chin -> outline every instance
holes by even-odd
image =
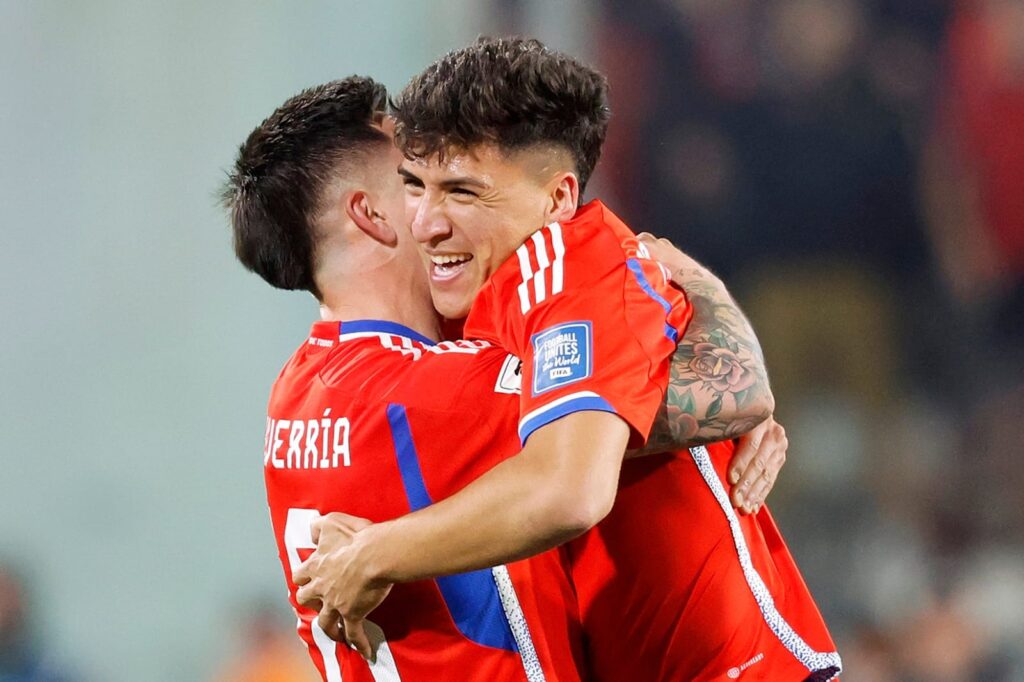
[[[434,296],[433,301],[434,306],[438,313],[447,319],[455,320],[465,318],[469,313],[472,301],[464,298],[448,295],[443,295],[439,296]]]

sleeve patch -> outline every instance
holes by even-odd
[[[521,394],[522,375],[522,363],[519,358],[509,353],[504,361],[494,388],[495,393],[517,394]]]
[[[533,353],[533,372],[532,395],[536,395],[589,378],[592,373],[593,342],[591,321],[578,321],[558,325],[550,328],[531,337]]]

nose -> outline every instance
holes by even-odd
[[[422,244],[429,244],[436,243],[450,236],[453,229],[444,210],[443,205],[434,193],[425,192],[419,197],[415,207],[411,227],[414,238]]]

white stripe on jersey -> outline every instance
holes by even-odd
[[[827,669],[834,666],[841,672],[842,662],[837,652],[816,652],[793,629],[776,608],[772,595],[754,566],[739,521],[705,447],[701,446],[689,450],[701,474],[727,518],[743,574],[766,623],[779,640],[793,656],[811,672]]]
[[[561,225],[556,221],[549,226],[551,233],[552,242],[554,251],[552,274],[553,281],[552,286],[552,295],[560,293],[563,289],[563,260],[566,250],[564,245]]]
[[[534,410],[522,417],[519,423],[520,430],[523,425],[538,416],[548,411],[556,408],[570,401],[585,398],[601,398],[598,394],[591,391],[582,391],[567,395],[544,405]]]
[[[525,243],[517,249],[516,254],[519,260],[522,280],[518,288],[519,295],[522,313],[524,314],[530,309],[531,305],[529,296],[528,283],[532,275],[532,270],[528,250]]]
[[[530,239],[533,243],[537,261],[537,271],[533,270],[528,246],[526,242],[516,250],[522,280],[517,289],[523,314],[527,313],[531,307],[544,301],[549,295],[546,278],[549,271],[551,272],[550,296],[561,293],[564,287],[564,256],[566,251],[563,240],[561,227],[557,221],[534,233]],[[545,230],[550,236],[550,247],[544,237]],[[531,297],[531,280],[533,284]]]
[[[506,565],[492,567],[492,574],[505,615],[520,653],[525,674],[528,682],[545,682],[546,677],[538,657],[528,625]]]
[[[534,244],[538,263],[538,276],[534,278],[534,288],[535,300],[539,302],[544,300],[546,296],[545,285],[545,278],[543,274],[550,264],[546,251],[546,244],[541,230],[533,234],[531,238]]]
[[[327,682],[342,682],[342,678],[339,661],[336,652],[336,644],[320,627],[318,621],[314,620],[312,623],[312,635],[322,657],[324,666],[325,678]]]

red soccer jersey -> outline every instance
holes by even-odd
[[[314,611],[297,606],[291,571],[313,551],[309,523],[319,513],[341,511],[379,522],[419,509],[455,492],[516,451],[517,360],[483,342],[445,342],[437,345],[398,324],[376,321],[314,324],[310,337],[283,368],[270,397],[264,456],[266,486],[274,532],[293,607],[299,616],[298,631],[323,679],[329,682],[431,681],[449,679],[489,682],[580,679],[575,665],[579,654],[578,618],[564,554],[556,550],[508,566],[396,586],[383,604],[371,614],[368,632],[377,646],[377,662],[370,666],[354,651],[329,639],[317,625]],[[483,403],[494,409],[476,410]]]
[[[729,504],[725,472],[733,451],[731,443],[624,462],[616,506],[602,523],[568,546],[592,678],[609,682],[750,679],[778,680],[833,679],[840,667],[839,658],[816,607],[768,513],[739,517]],[[630,230],[597,201],[581,209],[571,221],[539,230],[496,272],[474,302],[466,327],[466,337],[489,339],[524,358],[519,434],[524,443],[532,431],[573,411],[600,410],[617,413],[632,426],[635,444],[647,434],[667,386],[669,361],[690,312],[685,300],[649,260]]]
[[[683,294],[669,285],[668,272],[646,257],[646,250],[627,226],[597,200],[580,209],[566,225],[554,223],[534,233],[490,278],[475,299],[465,326],[465,337],[492,340],[523,359],[523,387],[521,399],[519,433],[523,443],[535,429],[577,410],[598,410],[616,413],[632,427],[631,445],[643,444],[664,395],[668,378],[668,361],[691,312]]]

